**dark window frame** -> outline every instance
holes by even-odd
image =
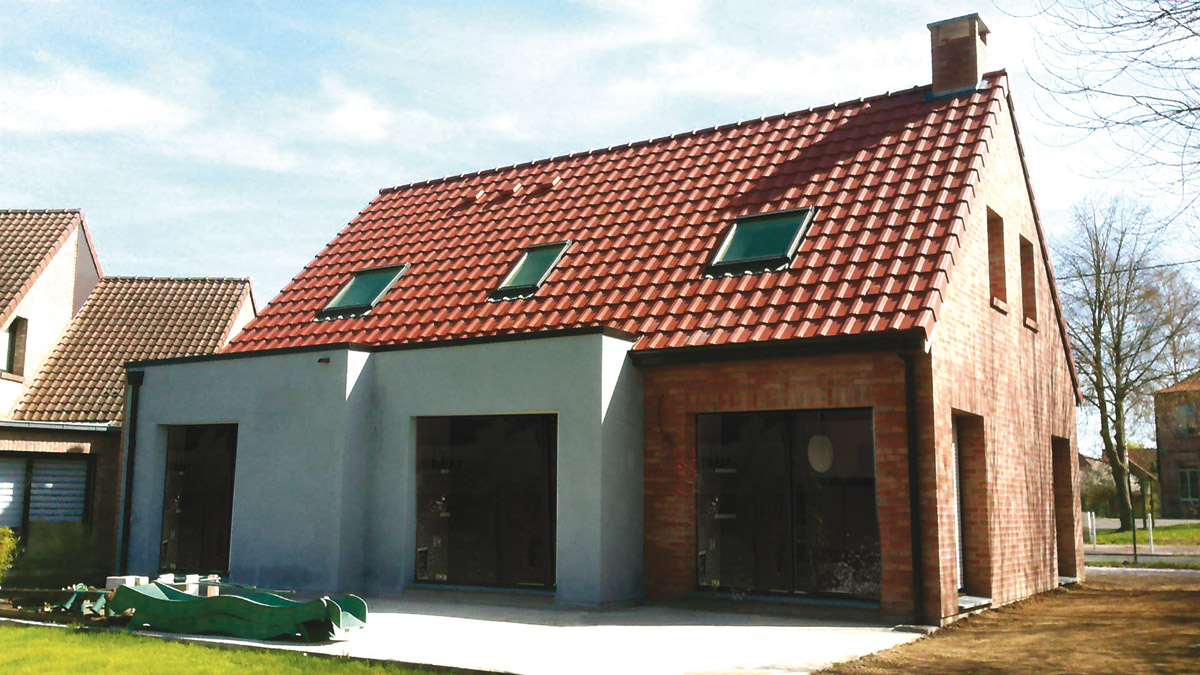
[[[363,315],[369,313],[382,298],[395,287],[399,280],[405,276],[411,268],[411,263],[378,266],[357,270],[350,279],[343,284],[317,315],[316,319],[332,319]],[[337,301],[351,288],[355,281],[364,275],[389,270],[397,270],[392,278],[369,302],[334,306]]]
[[[1181,502],[1200,502],[1200,489],[1193,492],[1191,488],[1193,483],[1197,483],[1197,487],[1200,488],[1200,473],[1200,469],[1179,469],[1179,498]]]
[[[766,272],[788,266],[794,259],[801,244],[810,231],[816,215],[816,209],[811,206],[736,217],[710,259],[706,272],[708,277],[728,276]],[[782,254],[749,258],[743,258],[727,261],[722,259],[735,238],[739,225],[751,224],[757,221],[779,219],[793,214],[799,215],[801,220],[792,239]]]
[[[571,239],[529,246],[522,250],[520,257],[512,264],[497,288],[492,294],[489,299],[493,301],[502,301],[529,297],[535,294],[557,267],[573,242]],[[559,246],[560,250],[535,283],[518,285],[508,285],[522,268],[531,252],[547,249]]]
[[[28,326],[28,320],[23,317],[15,316],[6,329],[8,341],[3,366],[0,370],[1,372],[20,377],[24,375],[24,366]]]

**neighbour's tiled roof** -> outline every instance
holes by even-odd
[[[227,352],[337,343],[382,345],[602,326],[640,335],[635,349],[652,349],[831,336],[866,335],[915,329],[928,334],[937,316],[947,278],[997,117],[1007,113],[1005,73],[988,74],[978,91],[934,99],[928,87],[588,152],[383,190],[233,341]],[[735,217],[814,206],[816,218],[792,263],[783,270],[709,279],[707,267]],[[358,269],[409,262],[411,269],[366,316],[318,320],[318,313]],[[526,247],[566,239],[573,243],[534,297],[496,302],[489,298]]]
[[[101,279],[20,401],[12,417],[20,421],[121,422],[125,381],[124,364],[130,361],[188,356],[215,353],[226,342],[242,302],[249,301],[250,283],[248,279],[112,277]]]
[[[1155,393],[1159,394],[1189,392],[1200,392],[1200,372],[1198,372],[1170,386],[1164,388]]]
[[[21,300],[53,256],[82,222],[82,213],[78,210],[0,210],[0,324],[4,321]]]

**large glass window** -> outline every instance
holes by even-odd
[[[737,219],[714,257],[709,271],[713,273],[732,273],[763,270],[778,267],[791,261],[812,219],[812,211],[808,209],[798,210]]]
[[[876,510],[873,428],[869,408],[712,414],[697,415],[698,464],[697,517],[698,582],[701,587],[727,589],[734,592],[828,594],[878,599],[881,585],[879,529]]]
[[[417,423],[417,540],[415,580],[480,586],[551,587],[555,585],[556,444],[557,422],[553,414],[418,418]]]

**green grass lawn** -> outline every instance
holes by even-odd
[[[268,674],[313,673],[400,675],[468,673],[473,671],[380,664],[341,658],[326,658],[279,650],[227,649],[113,632],[0,624],[0,671],[8,675],[55,673],[227,673],[231,672]]]
[[[1156,545],[1167,545],[1200,546],[1200,524],[1182,524],[1154,528],[1154,539]],[[1097,544],[1131,544],[1131,536],[1129,532],[1119,532],[1106,530],[1097,532]],[[1140,527],[1142,520],[1138,520],[1138,527],[1137,536],[1139,545],[1148,543],[1148,533]]]

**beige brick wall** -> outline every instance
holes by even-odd
[[[77,260],[80,248],[78,240],[79,234],[77,229],[59,250],[13,313],[13,317],[24,317],[28,322],[24,371],[24,382],[17,382],[6,379],[0,381],[0,417],[9,418],[23,389],[41,367],[72,319],[76,289]],[[7,330],[7,322],[0,330]]]
[[[957,604],[955,514],[952,432],[955,415],[966,414],[983,417],[983,463],[964,457],[964,464],[978,466],[985,475],[973,474],[966,479],[987,482],[973,486],[986,507],[968,514],[963,527],[987,531],[990,547],[983,567],[991,572],[981,583],[998,605],[1055,587],[1059,573],[1052,438],[1060,438],[1060,454],[1076,452],[1073,386],[1036,228],[1007,105],[999,105],[995,111],[998,122],[981,175],[980,190],[965,227],[931,347],[934,378],[933,421],[936,443],[937,494],[924,493],[923,513],[936,513],[937,545],[926,550],[927,600],[940,605],[942,617],[955,613]],[[1068,462],[1070,476],[1060,497],[1058,518],[1065,531],[1074,532],[1074,546],[1064,546],[1064,569],[1082,574],[1077,462]],[[1003,218],[1007,309],[991,302],[987,233],[987,209]],[[1035,245],[1036,323],[1025,320],[1020,248],[1021,236]],[[965,447],[963,452],[980,452],[979,447]]]

